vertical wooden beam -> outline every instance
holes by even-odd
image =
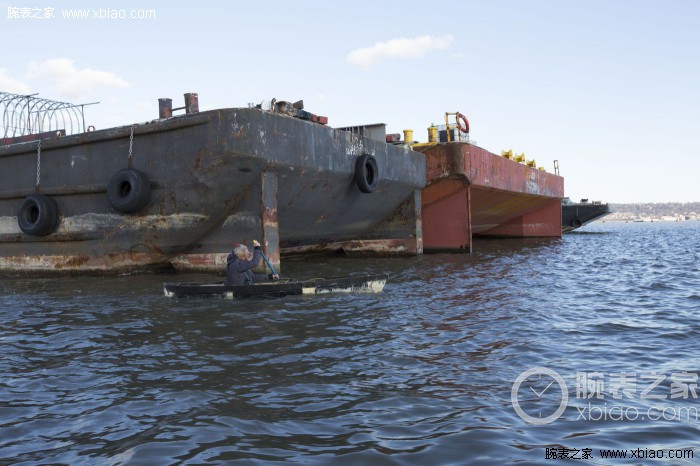
[[[422,195],[422,190],[417,188],[414,192],[414,198],[413,202],[414,212],[414,226],[416,246],[416,254],[423,254],[423,241],[422,218]]]
[[[279,239],[278,206],[278,178],[276,173],[266,171],[261,174],[261,206],[260,206],[262,225],[262,240],[263,250],[268,259],[279,274],[280,270],[280,252]]]

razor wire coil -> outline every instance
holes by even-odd
[[[0,139],[24,136],[52,131],[65,131],[67,135],[79,133],[85,131],[84,106],[89,104],[75,104],[41,98],[36,95],[21,95],[4,92],[0,92],[0,111],[2,115],[2,126]]]

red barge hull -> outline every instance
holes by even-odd
[[[562,177],[510,160],[468,143],[453,142],[416,145],[414,149],[426,154],[426,185],[422,193],[422,220],[423,244],[425,252],[472,252],[472,238],[479,236],[494,237],[561,237],[561,201],[564,196],[564,181]]]

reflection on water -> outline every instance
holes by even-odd
[[[545,447],[594,448],[693,448],[699,432],[697,420],[580,420],[576,411],[590,401],[576,398],[576,372],[700,372],[692,350],[700,333],[697,317],[700,306],[700,223],[677,224],[595,224],[561,239],[478,241],[473,255],[430,255],[414,258],[384,259],[331,258],[287,261],[284,272],[294,276],[342,275],[351,272],[390,272],[384,294],[302,296],[266,301],[240,301],[164,298],[161,285],[175,277],[156,275],[107,278],[3,279],[0,297],[0,374],[0,461],[15,464],[269,464],[291,462],[306,464],[454,464],[545,463]],[[511,405],[511,386],[520,372],[538,366],[549,367],[565,377],[572,401],[560,419],[538,427],[522,421]],[[694,407],[696,400],[665,400],[664,405]],[[650,400],[623,399],[625,406],[648,407]],[[193,275],[176,277],[185,281],[212,278]],[[663,380],[658,389],[671,389],[671,380]]]

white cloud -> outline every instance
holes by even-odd
[[[0,67],[0,91],[12,93],[25,95],[31,93],[29,86],[23,82],[19,80],[6,75],[6,69]]]
[[[413,38],[398,38],[383,42],[378,42],[371,46],[354,50],[347,55],[347,61],[352,64],[365,68],[370,68],[373,64],[386,59],[411,59],[423,57],[431,50],[436,49],[444,49],[450,46],[454,38],[450,35],[439,37],[435,37],[428,35],[424,35]]]
[[[61,94],[70,99],[79,99],[93,92],[95,89],[103,87],[115,87],[124,88],[129,87],[129,83],[114,74],[110,72],[88,68],[78,69],[74,66],[74,61],[66,58],[58,58],[54,59],[48,59],[40,63],[32,62],[29,66],[29,78],[47,78],[54,82],[57,89]]]

